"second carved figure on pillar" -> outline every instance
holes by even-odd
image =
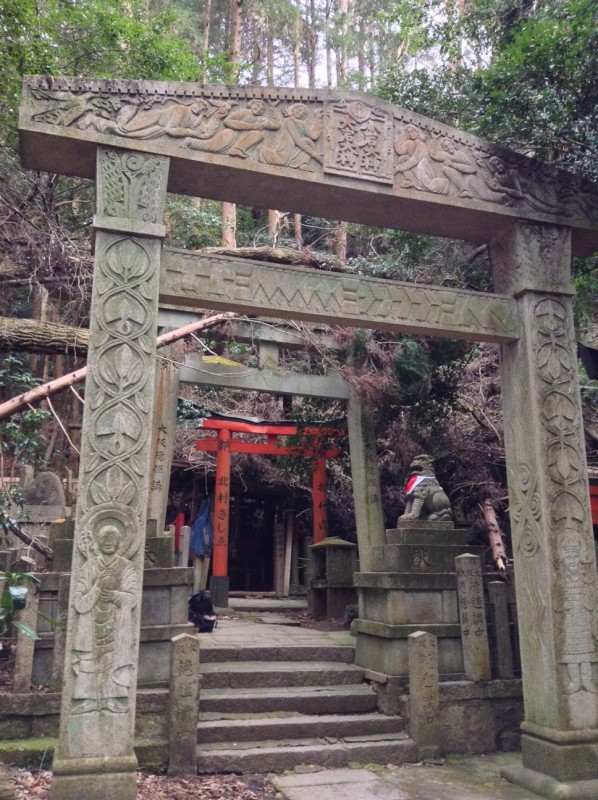
[[[73,714],[105,711],[124,714],[128,709],[131,676],[134,665],[130,646],[133,636],[133,610],[137,604],[138,584],[136,572],[131,562],[118,552],[123,543],[123,531],[115,524],[103,524],[92,534],[97,555],[89,554],[88,562],[75,588],[75,609],[77,613],[77,626],[73,667],[76,675],[73,696],[74,701]]]

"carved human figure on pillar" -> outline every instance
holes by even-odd
[[[421,454],[414,458],[410,466],[410,476],[405,488],[406,500],[406,511],[398,520],[398,525],[402,521],[425,520],[450,520],[452,516],[449,498],[440,486],[434,473],[433,460],[429,455]]]
[[[78,615],[74,649],[73,668],[76,675],[73,694],[73,715],[99,711],[125,714],[128,710],[131,675],[134,666],[131,644],[134,638],[134,624],[133,613],[137,604],[138,588],[137,574],[131,562],[120,553],[130,544],[127,536],[119,523],[115,520],[99,524],[92,537],[97,554],[88,553],[88,562],[75,587],[75,609]]]
[[[554,603],[555,611],[562,616],[562,634],[564,641],[562,662],[566,665],[568,682],[564,690],[570,694],[583,690],[596,693],[597,689],[592,674],[592,664],[598,660],[594,635],[596,627],[596,597],[594,591],[593,559],[586,551],[585,542],[577,530],[571,528],[564,531],[560,536],[557,563],[560,578]]]

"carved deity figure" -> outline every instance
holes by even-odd
[[[323,154],[317,150],[315,143],[322,137],[323,125],[321,110],[314,119],[310,120],[308,116],[308,107],[301,103],[295,103],[285,110],[280,133],[275,142],[270,146],[263,145],[260,149],[259,161],[266,164],[296,168],[306,171],[312,171],[310,164],[312,159],[321,164],[323,160]]]
[[[93,127],[102,133],[145,140],[152,140],[166,136],[183,140],[182,145],[191,149],[212,152],[223,152],[231,145],[235,137],[233,131],[222,129],[222,121],[231,109],[230,103],[220,101],[211,106],[202,98],[190,104],[170,103],[152,108],[140,108],[139,102],[130,101],[123,104],[118,111],[115,119],[105,119],[100,116],[84,116],[78,127]]]
[[[466,151],[458,149],[450,138],[443,136],[440,140],[432,139],[429,148],[430,157],[435,161],[442,163],[442,177],[437,177],[432,180],[429,187],[431,191],[440,194],[450,194],[452,186],[457,190],[459,197],[468,198],[474,197],[465,176],[476,174],[477,166],[472,158]]]
[[[402,175],[403,179],[400,184],[401,188],[426,190],[433,177],[429,163],[428,148],[421,131],[415,125],[407,125],[405,129],[406,139],[395,138],[394,146],[395,152],[399,157],[395,166],[395,172]]]
[[[265,102],[259,99],[254,99],[249,101],[246,107],[233,110],[223,120],[225,126],[234,131],[240,132],[235,140],[233,145],[228,152],[229,155],[241,158],[247,158],[250,150],[263,141],[265,136],[265,131],[272,131],[280,129],[282,122],[280,113],[275,108],[267,109]]]
[[[73,696],[74,704],[72,714],[106,711],[116,713],[128,712],[131,677],[133,670],[132,644],[135,639],[133,611],[137,604],[138,586],[137,574],[131,562],[119,553],[126,543],[126,538],[116,524],[102,524],[92,536],[98,554],[88,553],[88,560],[76,585],[74,606],[77,613],[73,666],[75,677]]]
[[[414,458],[410,466],[410,477],[405,488],[406,500],[406,506],[405,513],[397,519],[399,525],[401,521],[426,520],[432,521],[439,520],[450,520],[452,516],[449,498],[440,486],[434,473],[432,457],[422,453]]]
[[[568,694],[573,694],[583,689],[593,693],[597,692],[592,673],[592,664],[598,660],[594,638],[596,617],[595,617],[597,601],[594,590],[594,563],[579,532],[574,529],[566,529],[560,536],[557,564],[559,579],[554,604],[555,611],[562,616],[562,644],[563,656],[560,662],[566,665],[568,682],[565,690]]]

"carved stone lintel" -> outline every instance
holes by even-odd
[[[285,176],[284,187],[271,185],[287,201],[290,177],[298,192],[291,205],[309,203],[308,213],[322,213],[311,204],[323,196],[325,185],[335,185],[336,199],[347,220],[369,221],[433,233],[421,212],[400,213],[391,198],[404,198],[433,207],[439,205],[458,206],[462,216],[471,211],[469,239],[475,239],[480,226],[493,233],[484,214],[568,224],[591,231],[598,229],[598,194],[596,187],[568,174],[375,98],[344,90],[322,92],[269,88],[207,86],[158,82],[32,77],[25,79],[20,123],[24,160],[32,167],[56,171],[89,169],[88,144],[95,143],[164,154],[186,162],[172,171],[172,190],[238,202],[278,202],[259,194],[271,177]],[[43,144],[43,137],[62,138],[71,145],[78,144],[78,159]],[[452,221],[438,227],[437,235],[463,235],[458,217],[451,213]],[[112,187],[107,207],[109,215],[122,202],[127,186]],[[371,202],[377,221],[368,216],[369,205],[351,194],[364,192]],[[250,200],[242,185],[248,179],[254,192]],[[208,171],[195,168],[193,162],[211,167]],[[240,166],[233,178],[226,171]],[[250,173],[260,173],[259,182]],[[207,182],[198,188],[197,179]]]

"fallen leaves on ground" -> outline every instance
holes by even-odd
[[[140,772],[137,777],[137,800],[279,800],[283,797],[265,777],[257,775],[251,776],[219,775],[195,776],[176,778]],[[31,771],[19,767],[8,770],[10,784],[15,787],[17,800],[49,800],[52,772],[39,770]]]

